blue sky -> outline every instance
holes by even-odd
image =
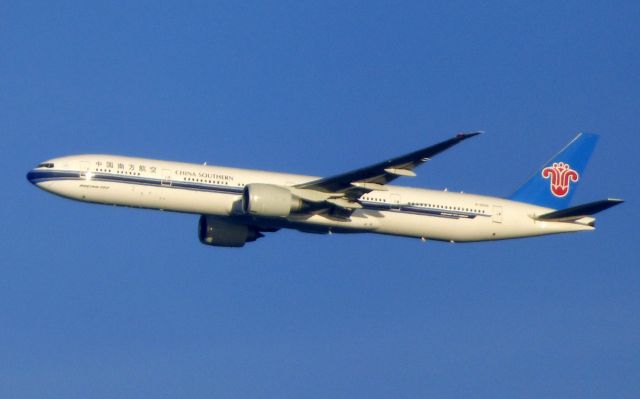
[[[0,154],[8,182],[1,198],[0,394],[12,398],[203,397],[280,397],[341,398],[437,397],[442,398],[636,397],[640,389],[640,273],[636,248],[640,89],[639,2],[409,2],[56,2],[11,1],[0,4],[0,129],[3,139]],[[626,198],[627,203],[600,215],[597,232],[482,244],[449,244],[371,235],[318,236],[282,231],[235,251],[201,246],[196,237],[197,216],[98,206],[63,200],[36,189],[25,180],[26,171],[42,160],[68,154],[100,152],[321,175],[334,174],[434,143],[464,129],[487,132],[437,157],[402,184],[506,196],[524,182],[537,167],[581,130],[603,135],[573,203],[612,197]]]

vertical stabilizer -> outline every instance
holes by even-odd
[[[538,170],[535,175],[513,194],[508,199],[542,206],[555,209],[563,209],[568,207],[578,184],[582,181],[585,168],[598,140],[599,136],[594,134],[580,133],[565,147]]]

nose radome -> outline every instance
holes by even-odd
[[[32,184],[36,184],[35,180],[37,177],[37,175],[35,171],[34,170],[30,170],[27,174],[26,176],[27,180],[29,180]]]

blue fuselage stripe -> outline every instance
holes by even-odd
[[[243,187],[236,187],[196,182],[168,180],[138,176],[94,172],[90,172],[91,178],[87,179],[77,171],[34,170],[28,173],[27,178],[34,184],[50,181],[61,181],[65,180],[78,181],[95,181],[121,183],[169,188],[203,191],[222,194],[239,195],[243,193]],[[429,208],[405,204],[391,204],[361,200],[364,209],[381,211],[394,212],[454,219],[472,219],[478,216],[490,216],[490,215],[444,209]]]

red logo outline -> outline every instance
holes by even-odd
[[[562,162],[556,162],[552,166],[544,168],[541,173],[543,178],[550,179],[550,190],[553,195],[560,198],[564,197],[568,194],[570,187],[570,182],[579,182],[579,176],[578,172],[572,169],[569,164]]]

